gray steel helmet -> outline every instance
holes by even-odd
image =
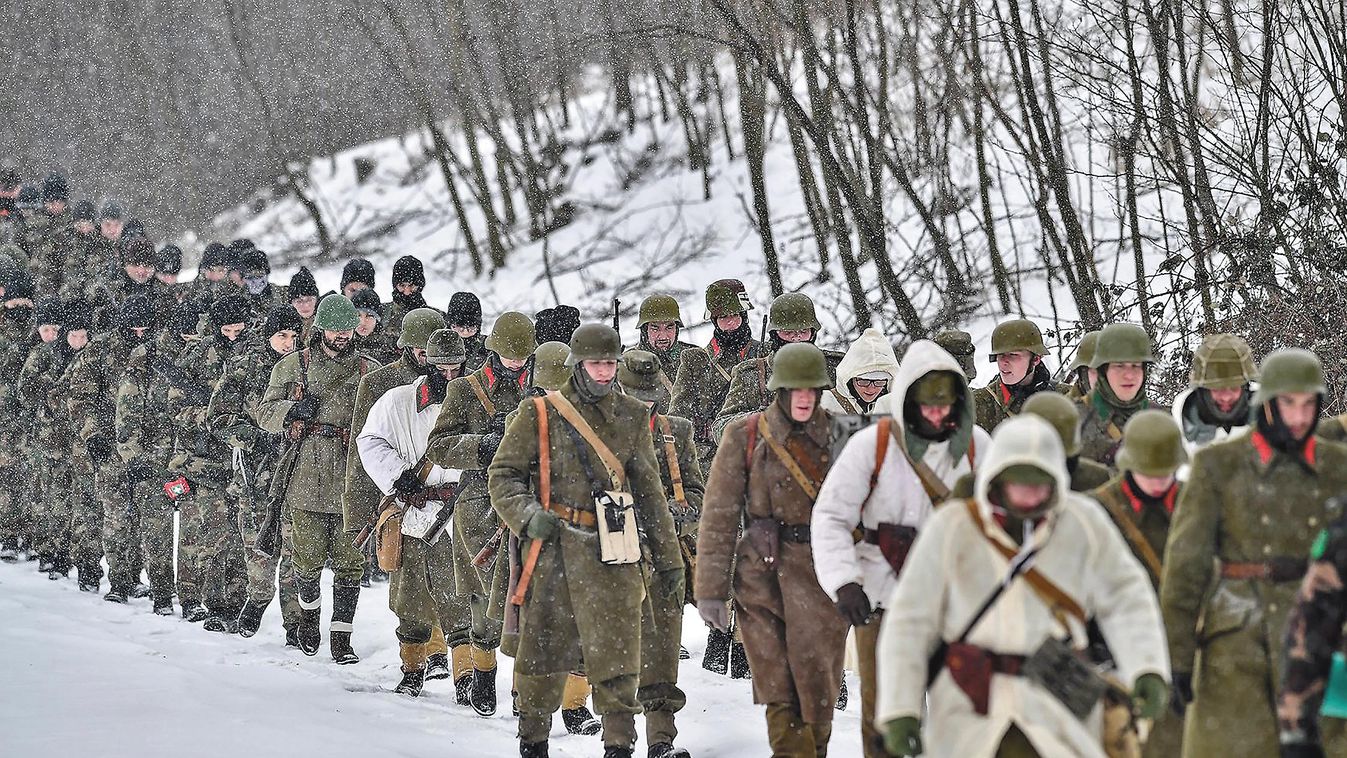
[[[1277,395],[1300,392],[1307,392],[1325,395],[1327,390],[1322,365],[1319,359],[1313,352],[1300,348],[1284,348],[1273,352],[1266,357],[1261,365],[1259,389],[1255,393],[1252,401],[1254,405],[1262,405]]]
[[[466,349],[460,334],[449,328],[440,328],[432,333],[427,340],[425,346],[427,363],[433,365],[446,365],[461,364],[466,361]]]
[[[570,344],[570,354],[567,359],[567,366],[572,367],[583,361],[591,361],[620,360],[622,351],[621,342],[617,332],[608,325],[600,323],[582,324],[573,334]]]
[[[1150,338],[1142,327],[1128,323],[1115,323],[1107,326],[1101,331],[1089,367],[1097,370],[1109,363],[1151,363],[1155,361]]]
[[[1081,422],[1077,404],[1058,392],[1036,392],[1023,404],[1022,413],[1035,415],[1044,419],[1056,430],[1062,442],[1067,458],[1079,455],[1082,447],[1080,432]]]
[[[769,331],[793,331],[809,329],[818,331],[821,327],[816,315],[814,304],[809,297],[801,293],[785,293],[774,299],[770,307],[767,327]]]
[[[553,341],[541,343],[534,354],[534,366],[532,372],[532,381],[535,386],[548,390],[559,390],[567,383],[572,375],[568,359],[571,352],[570,347],[564,343]]]
[[[400,332],[397,342],[397,348],[410,348],[427,349],[427,342],[436,331],[446,329],[446,324],[444,318],[438,311],[430,308],[417,308],[407,313],[403,318]]]
[[[327,331],[353,331],[359,323],[359,316],[351,300],[343,295],[337,294],[331,294],[321,300],[318,305],[314,320],[314,324],[316,328]]]
[[[1074,360],[1067,368],[1067,372],[1074,372],[1082,368],[1089,367],[1090,363],[1093,358],[1101,331],[1096,329],[1083,335],[1078,346]]]
[[[657,294],[647,297],[641,304],[638,316],[638,329],[650,323],[673,322],[682,328],[683,324],[679,305],[676,299],[668,295]]]
[[[1255,364],[1250,346],[1244,339],[1235,335],[1222,333],[1207,336],[1194,353],[1190,379],[1194,387],[1209,389],[1237,389],[1258,379],[1258,370]]]
[[[1165,477],[1173,474],[1189,460],[1181,430],[1169,413],[1157,410],[1144,410],[1134,415],[1124,426],[1122,446],[1116,458],[1117,469],[1152,477]]]
[[[509,311],[500,316],[493,326],[491,334],[486,338],[484,346],[501,357],[510,360],[523,360],[532,355],[537,346],[535,328],[530,319],[521,312]]]
[[[772,391],[783,389],[828,388],[833,386],[833,381],[828,373],[825,356],[819,348],[810,343],[793,343],[784,346],[775,352],[772,359],[772,374],[768,381],[767,388]]]
[[[747,300],[745,285],[738,279],[721,279],[706,287],[705,302],[707,314],[713,319],[745,313],[753,308]]]
[[[1046,356],[1048,352],[1043,340],[1042,332],[1036,323],[1027,319],[1015,319],[998,324],[994,329],[991,338],[990,362],[996,362],[997,356],[1007,353],[1023,351],[1040,356]]]

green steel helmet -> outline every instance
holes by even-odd
[[[1173,474],[1189,460],[1181,430],[1170,414],[1159,410],[1145,410],[1135,414],[1124,426],[1122,445],[1115,462],[1120,471],[1128,471],[1151,477],[1166,477]]]
[[[1260,385],[1253,398],[1253,405],[1262,405],[1277,395],[1301,392],[1309,392],[1321,395],[1327,394],[1323,369],[1319,359],[1313,352],[1300,348],[1285,348],[1273,352],[1264,359],[1260,368]]]
[[[321,300],[318,305],[315,316],[314,323],[316,328],[327,331],[353,331],[359,323],[359,316],[351,300],[343,295],[337,294],[331,294]]]
[[[407,313],[403,318],[400,334],[397,341],[397,348],[411,348],[427,349],[427,343],[435,331],[446,329],[446,323],[443,316],[436,310],[429,308],[417,308]]]
[[[1061,440],[1066,455],[1069,459],[1080,454],[1082,445],[1080,432],[1081,422],[1077,404],[1058,392],[1036,392],[1023,404],[1022,413],[1035,415],[1047,421],[1057,432]]]
[[[1153,363],[1155,359],[1150,338],[1142,327],[1128,323],[1116,323],[1108,325],[1100,332],[1093,356],[1088,364],[1090,368],[1099,369],[1108,363]]]
[[[490,335],[486,339],[484,345],[486,349],[495,353],[502,358],[512,360],[525,360],[537,349],[535,329],[533,324],[527,316],[519,312],[509,310],[496,319]]]
[[[705,296],[706,309],[709,317],[713,319],[745,313],[753,309],[747,298],[745,286],[742,281],[735,279],[723,279],[712,283],[707,288]]]
[[[601,323],[582,324],[573,334],[570,343],[570,354],[567,359],[567,366],[572,367],[583,361],[593,361],[620,360],[622,352],[622,348],[619,335],[612,327]]]
[[[1002,354],[1021,351],[1040,356],[1046,356],[1048,352],[1043,340],[1042,332],[1036,323],[1027,319],[1015,319],[998,324],[994,329],[991,338],[990,362],[996,362],[997,356]]]
[[[634,349],[625,352],[618,366],[617,378],[626,394],[646,402],[658,402],[662,399],[667,400],[668,394],[659,379],[662,367],[657,357],[648,351]]]
[[[974,361],[975,351],[970,333],[955,329],[949,329],[937,333],[932,340],[953,357],[963,371],[966,379],[971,380],[977,377],[977,373]]]
[[[775,298],[770,307],[767,327],[769,331],[778,331],[819,330],[821,327],[816,315],[814,304],[808,296],[801,293],[786,293]]]
[[[452,329],[442,327],[431,334],[425,343],[426,357],[427,363],[431,365],[444,365],[461,364],[466,361],[466,348],[460,335]]]
[[[1086,333],[1081,339],[1076,352],[1075,358],[1068,368],[1067,372],[1074,372],[1082,368],[1089,367],[1095,353],[1101,331],[1095,330]]]
[[[1258,370],[1254,361],[1251,348],[1243,338],[1226,333],[1207,336],[1194,353],[1191,375],[1191,381],[1194,387],[1209,389],[1237,389],[1258,379]]]
[[[951,406],[957,403],[961,395],[960,387],[963,382],[962,378],[949,371],[936,370],[927,373],[915,381],[908,391],[906,396],[920,405],[933,406]]]
[[[569,365],[570,347],[562,342],[550,341],[540,344],[534,354],[534,366],[532,372],[532,381],[534,385],[546,390],[559,390],[567,383],[572,375]]]
[[[669,322],[675,322],[679,327],[683,326],[679,304],[676,299],[668,295],[657,294],[647,297],[640,306],[638,328],[650,323]]]
[[[810,343],[793,343],[782,346],[772,357],[772,373],[767,385],[768,390],[814,388],[821,389],[833,386],[833,381],[828,374],[825,356],[819,348]]]

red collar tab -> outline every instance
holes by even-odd
[[[1134,512],[1139,515],[1143,510],[1144,502],[1140,496],[1134,492],[1128,479],[1124,478],[1121,485],[1123,492]],[[1179,488],[1177,478],[1163,497],[1163,503],[1167,513],[1172,515],[1175,507]]]
[[[487,387],[494,387],[496,380],[496,378],[489,361],[482,368],[484,375],[487,378]]]
[[[430,390],[428,382],[422,382],[417,391],[417,408],[418,412],[422,411],[432,404],[430,394]]]
[[[1317,438],[1312,433],[1304,447],[1304,456],[1307,463],[1311,466],[1316,466]]]
[[[1266,466],[1270,462],[1273,455],[1273,449],[1271,445],[1262,433],[1258,430],[1254,430],[1250,435],[1250,439],[1261,463]]]
[[[1008,406],[1012,400],[1012,396],[1009,390],[1003,382],[998,384],[1003,404]]]

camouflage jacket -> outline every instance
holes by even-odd
[[[81,350],[70,367],[70,374],[67,407],[78,438],[84,442],[97,435],[111,435],[114,431],[116,400],[122,373],[136,344],[125,338],[121,329],[96,336]]]
[[[254,342],[245,346],[235,355],[228,359],[211,395],[206,414],[212,434],[232,449],[236,473],[228,489],[234,496],[252,499],[264,497],[270,484],[282,442],[282,435],[264,431],[258,421],[258,410],[268,385],[272,369],[281,358],[264,343]]]
[[[33,345],[30,335],[31,327],[27,320],[14,320],[12,312],[5,312],[0,323],[0,439],[15,441],[22,439],[30,426],[30,421],[22,411],[20,398],[17,391],[17,384],[24,364]]]
[[[768,352],[763,343],[751,341],[738,351],[725,351],[714,338],[706,349],[691,348],[681,351],[668,414],[685,418],[693,424],[695,438],[705,470],[715,452],[715,438],[712,433],[712,426],[730,388],[731,372],[740,364],[748,360],[767,356]]]
[[[224,373],[226,362],[240,353],[247,337],[240,337],[241,343],[230,343],[217,336],[204,338],[190,345],[180,356],[175,367],[180,374],[180,381],[168,390],[171,416],[177,431],[175,450],[168,467],[190,479],[201,478],[220,484],[227,483],[232,476],[232,449],[212,431],[208,416],[209,402],[217,382]]]
[[[994,377],[986,386],[973,390],[972,395],[976,412],[977,424],[990,434],[1002,422],[1018,414],[1028,398],[1040,391],[1054,391],[1064,394],[1069,393],[1071,386],[1053,381],[1047,367],[1040,363],[1035,370],[1032,384],[1023,392],[1013,392],[1003,384],[999,375]]]
[[[169,395],[172,390],[172,368],[186,347],[180,336],[163,332],[154,340],[136,347],[131,353],[117,391],[115,417],[117,451],[124,462],[151,465],[163,473],[174,449],[175,431],[172,421],[172,408]]]
[[[1308,572],[1301,584],[1288,620],[1284,645],[1284,661],[1277,702],[1281,744],[1316,744],[1320,742],[1318,719],[1328,682],[1334,653],[1343,650],[1343,626],[1347,621],[1347,587],[1342,579],[1347,575],[1347,517],[1336,521],[1320,532],[1311,549]]]
[[[161,324],[177,301],[166,285],[153,278],[145,284],[138,284],[119,269],[114,278],[95,281],[86,288],[85,296],[94,309],[96,329],[108,331],[117,327],[121,305],[133,297],[146,296],[154,306],[159,321]]]
[[[30,257],[30,268],[36,291],[53,294],[59,292],[63,280],[67,256],[74,233],[72,226],[74,212],[67,208],[60,214],[53,216],[44,211],[39,211],[27,227],[27,247]]]
[[[93,281],[106,272],[105,268],[93,264],[95,251],[102,236],[95,232],[86,235],[73,231],[66,240],[66,250],[64,258],[59,295],[62,299],[83,297]]]
[[[766,409],[774,398],[774,393],[767,388],[772,372],[771,357],[765,356],[745,361],[734,368],[728,391],[712,425],[711,433],[713,441],[718,442],[725,429],[731,422],[748,414]],[[835,351],[824,350],[829,377],[835,382],[837,367],[844,355]]]
[[[75,355],[62,337],[55,342],[36,345],[29,354],[20,373],[17,388],[23,407],[33,415],[34,432],[32,449],[37,455],[58,454],[69,449],[74,442],[70,419],[65,407],[64,386],[60,381]]]

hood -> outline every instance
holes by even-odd
[[[1066,466],[1064,449],[1057,433],[1049,423],[1035,415],[1021,414],[1001,423],[993,433],[990,448],[983,456],[975,475],[975,496],[986,521],[991,524],[992,507],[988,497],[990,483],[999,474],[1012,466],[1025,464],[1034,466],[1050,473],[1057,482],[1049,514],[1057,510],[1070,490],[1070,478]]]
[[[897,435],[900,440],[906,440],[904,404],[908,391],[920,378],[933,371],[947,371],[963,378],[963,405],[955,410],[959,414],[960,432],[950,440],[949,454],[956,459],[964,456],[972,436],[972,429],[976,422],[976,412],[965,374],[955,358],[933,341],[919,340],[908,347],[899,366],[892,391],[877,401],[873,413],[878,414],[890,414],[893,418],[893,422],[903,434]],[[839,367],[839,383],[841,375]]]
[[[891,386],[896,379],[899,371],[899,362],[891,346],[880,330],[872,327],[865,330],[847,351],[837,366],[836,377],[836,389],[851,399],[856,399],[847,385],[851,380],[869,372],[880,371],[889,375]]]

